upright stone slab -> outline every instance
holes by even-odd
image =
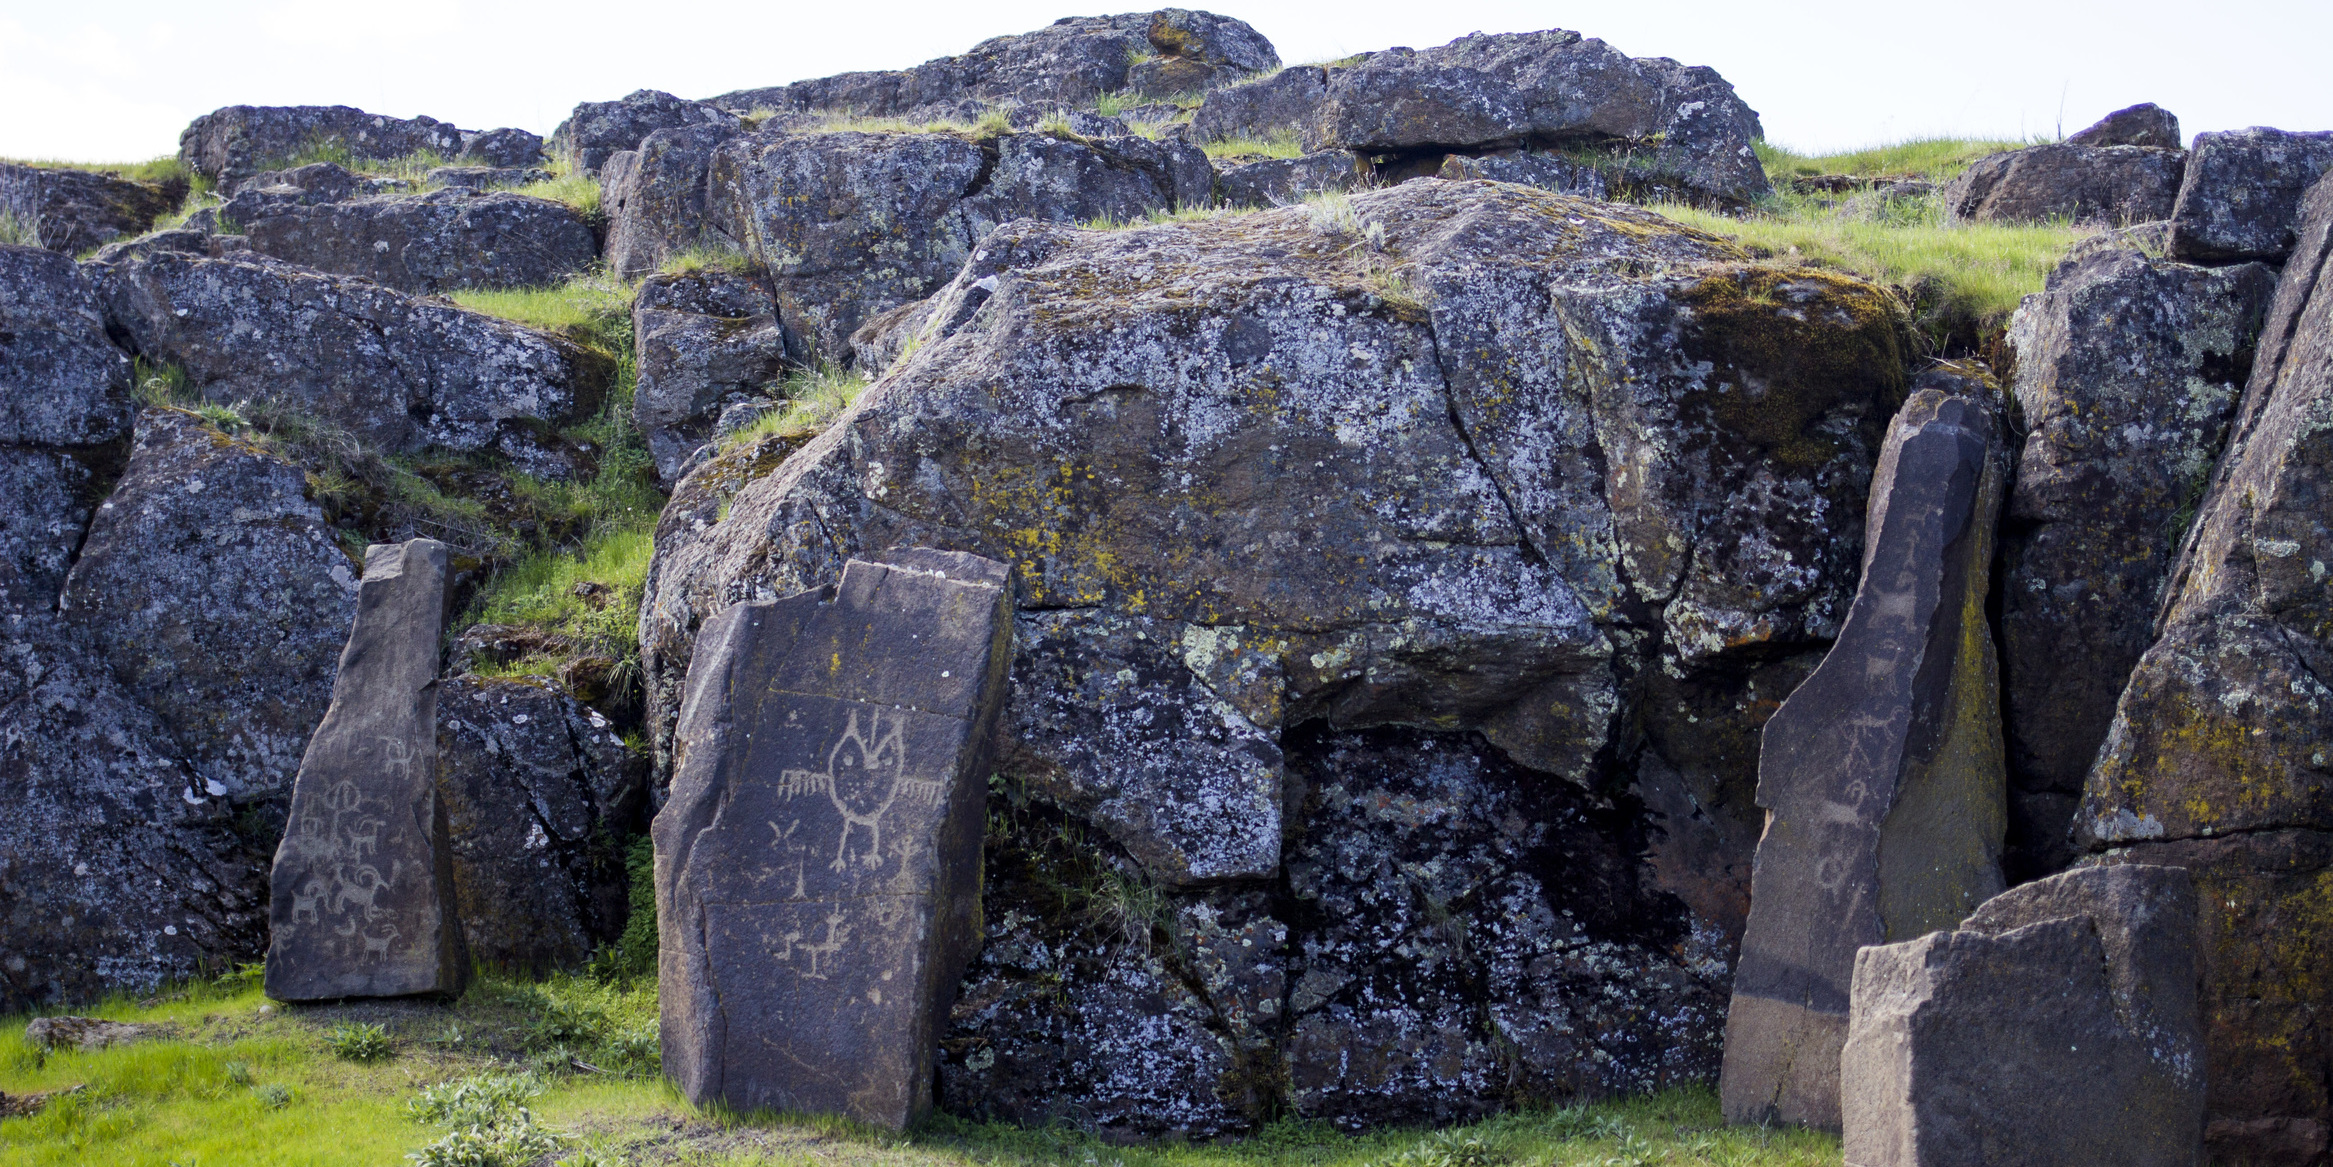
[[[460,993],[469,967],[458,925],[446,812],[436,788],[436,688],[445,618],[448,547],[426,539],[368,547],[353,629],[340,659],[330,706],[307,747],[293,789],[287,828],[273,863],[265,990],[272,999],[291,1001]]]
[[[1987,902],[1957,930],[1861,950],[1856,957],[1850,1023],[1842,1058],[1845,1163],[1850,1167],[2055,1167],[2077,1164],[2123,1167],[2196,1167],[2203,1159],[2205,1063],[2198,1001],[2197,894],[2186,869],[2132,864],[2080,869],[2016,888]]]
[[[2005,782],[1994,651],[1985,613],[1995,520],[2002,500],[2007,464],[1997,407],[1989,385],[1931,374],[1891,423],[1870,496],[1863,579],[1837,641],[1821,666],[1785,702],[1763,729],[1757,800],[1769,813],[1753,873],[1752,898],[1727,1026],[1720,1094],[1728,1120],[1839,1127],[1839,1052],[1846,1033],[1854,957],[1859,948],[1950,927],[2003,887],[1998,864],[2005,826]],[[1933,384],[1956,379],[1961,396]]]
[[[693,1102],[838,1114],[898,1128],[929,1109],[936,1051],[958,983],[979,939],[980,856],[990,741],[1004,695],[1013,621],[1004,565],[969,554],[914,550],[846,563],[838,585],[774,601],[739,602],[704,625],[677,728],[671,798],[654,823],[663,1068]]]

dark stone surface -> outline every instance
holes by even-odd
[[[617,101],[578,104],[568,119],[555,130],[550,143],[551,151],[565,158],[580,172],[595,175],[614,153],[637,148],[643,139],[656,130],[687,126],[717,126],[733,131],[743,129],[738,115],[708,103],[687,100],[661,91],[641,89]]]
[[[278,399],[325,418],[390,451],[410,451],[433,445],[459,450],[495,447],[522,453],[533,442],[527,422],[563,424],[596,410],[614,371],[607,357],[559,337],[439,301],[415,299],[358,278],[328,275],[262,259],[217,260],[157,251],[95,269],[109,320],[134,352],[184,369],[192,387],[213,400]]]
[[[1757,116],[1715,71],[1662,58],[1629,58],[1603,41],[1557,29],[1531,33],[1472,35],[1430,50],[1390,49],[1328,74],[1325,100],[1308,148],[1342,147],[1365,153],[1411,152],[1442,153],[1519,146],[1619,147],[1632,164],[1662,174],[1705,197],[1749,201],[1771,190],[1751,143],[1763,136]]]
[[[455,893],[463,936],[472,958],[485,966],[535,975],[582,966],[594,949],[621,936],[628,906],[626,874],[616,842],[638,826],[645,804],[645,761],[627,750],[606,718],[539,680],[454,676],[441,682],[437,721],[438,789],[447,806]]]
[[[462,136],[462,151],[455,159],[456,163],[495,168],[530,168],[538,166],[545,160],[545,142],[541,136],[523,129],[506,127]]]
[[[933,1056],[959,981],[980,940],[980,846],[990,750],[1011,653],[1012,605],[1005,565],[971,555],[907,550],[882,563],[851,560],[835,588],[731,606],[711,623],[691,683],[671,797],[655,821],[664,1069],[693,1103],[832,1113],[898,1129],[920,1118],[931,1106]]]
[[[231,106],[197,117],[180,136],[179,156],[191,169],[212,179],[221,190],[234,191],[247,177],[275,166],[304,150],[320,146],[341,147],[357,160],[392,160],[428,149],[450,159],[461,151],[464,133],[451,125],[426,117],[404,119],[375,115],[349,106],[306,106],[284,107]]]
[[[728,110],[830,111],[869,116],[893,116],[944,103],[979,102],[1086,109],[1101,95],[1123,91],[1159,97],[1199,92],[1280,65],[1271,44],[1245,22],[1200,11],[1166,8],[1155,12],[1065,18],[1035,32],[990,38],[961,56],[938,58],[907,70],[850,73],[778,86],[735,91],[708,100]]]
[[[1192,136],[1203,142],[1236,139],[1267,140],[1282,133],[1303,137],[1316,120],[1327,95],[1327,70],[1317,66],[1293,66],[1265,78],[1219,88],[1209,92],[1190,123]]]
[[[0,212],[35,230],[43,247],[72,255],[145,232],[155,218],[176,209],[186,192],[182,181],[173,189],[160,184],[125,180],[103,173],[0,162]]]
[[[2065,144],[2089,147],[2131,146],[2181,150],[2185,145],[2177,116],[2153,103],[2142,103],[2112,112],[2093,125],[2068,137]]]
[[[0,244],[0,445],[93,446],[127,439],[132,424],[128,361],[107,339],[105,318],[91,281],[69,257],[30,247]]]
[[[333,202],[366,194],[391,193],[385,184],[389,181],[357,174],[335,163],[320,162],[278,170],[260,172],[245,179],[234,192],[237,196],[251,192],[263,192],[273,197],[273,201],[306,204]],[[216,222],[216,212],[205,218],[190,217],[189,222]],[[248,205],[270,205],[267,201]]]
[[[2021,797],[2035,821],[2012,823],[2010,877],[2029,878],[2066,868],[2076,855],[2068,833],[2073,802],[2106,735],[2130,671],[2151,642],[2164,579],[2227,435],[2276,278],[2260,264],[2206,270],[2116,249],[2065,265],[2013,317],[2007,342],[2017,357],[2013,387],[2028,430],[2003,530],[2001,615],[2002,693],[2011,786]]]
[[[1349,191],[1368,183],[1367,167],[1349,151],[1326,151],[1294,158],[1247,161],[1228,159],[1219,165],[1216,174],[1216,203],[1226,207],[1261,207],[1286,206],[1304,201],[1309,195],[1334,191]]]
[[[1985,614],[1994,532],[2008,473],[1996,388],[1965,377],[1915,391],[1890,426],[1870,495],[1863,579],[1832,652],[1765,725],[1757,799],[1770,815],[1758,848],[1750,911],[1728,1017],[1721,1093],[1727,1118],[1735,1122],[1789,1122],[1836,1130],[1840,1121],[1838,1049],[1845,1038],[1856,950],[1949,927],[2000,890],[2005,781],[1993,645]]]
[[[552,179],[551,171],[533,168],[504,168],[473,166],[435,167],[425,173],[424,184],[452,188],[482,190],[499,187],[523,186]]]
[[[438,663],[446,616],[447,547],[432,540],[368,547],[355,620],[334,682],[332,703],[310,740],[293,788],[286,829],[272,868],[265,990],[282,1001],[459,994],[471,972],[457,916],[446,805],[436,783]]]
[[[2198,1167],[2203,1161],[2205,1052],[2198,1010],[2197,894],[2187,871],[2174,867],[2123,865],[2075,870],[2012,890],[1990,900],[1958,928],[1911,941],[1863,948],[1855,958],[1852,1020],[1842,1058],[1846,1162],[1862,1167],[1920,1167],[1924,1165],[2109,1163],[2145,1167]]]
[[[2083,146],[2063,143],[2042,145],[1991,155],[1974,163],[1944,186],[1942,198],[1947,221],[2036,221],[2059,218],[2117,226],[2170,218],[2188,159],[2181,151],[2132,146]]]
[[[638,378],[633,401],[633,418],[643,433],[660,477],[669,483],[677,479],[685,462],[712,436],[723,407],[763,396],[785,369],[786,338],[776,319],[776,302],[759,278],[713,270],[652,276],[642,283],[632,305]]]
[[[605,257],[610,270],[628,279],[653,272],[668,259],[699,245],[732,250],[739,246],[722,222],[708,219],[715,209],[708,202],[710,165],[715,148],[744,131],[725,122],[659,129],[645,136],[635,148],[613,154],[600,169],[603,211],[608,217]]]
[[[369,279],[385,287],[419,296],[468,288],[534,287],[560,283],[598,260],[599,244],[585,218],[566,204],[513,193],[447,188],[417,197],[377,196],[308,204],[273,202],[257,191],[240,194],[221,209],[240,229],[249,250],[321,271]]]
[[[358,577],[362,570],[306,495],[306,474],[299,466],[228,437],[189,412],[155,407],[141,412],[129,463],[91,524],[60,598],[65,617],[134,697],[157,714],[179,745],[178,754],[200,777],[198,792],[242,804],[289,791],[310,736],[330,703],[334,666],[357,608]]]
[[[2170,257],[2187,262],[2280,261],[2293,250],[2302,212],[2302,195],[2333,165],[2333,132],[2300,133],[2255,126],[2242,130],[2198,134],[2171,218]]]

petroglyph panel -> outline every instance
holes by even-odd
[[[989,744],[1003,694],[1012,625],[1003,565],[966,555],[909,550],[847,563],[838,586],[771,602],[738,604],[705,625],[689,678],[671,797],[655,823],[665,1069],[694,1101],[836,1113],[897,1127],[928,1109],[936,1043],[957,982],[978,938],[979,859]]]
[[[295,781],[286,832],[274,860],[266,988],[270,997],[293,1001],[457,993],[467,974],[453,904],[446,817],[435,788],[435,684],[444,619],[447,549],[432,540],[369,547],[354,626],[336,676],[331,706],[312,738]]]

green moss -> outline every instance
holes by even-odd
[[[1887,290],[1857,279],[1816,269],[1746,265],[1709,275],[1678,296],[1692,313],[1684,344],[1690,354],[1717,367],[1711,378],[1730,387],[1710,395],[1707,405],[1723,428],[1773,452],[1785,464],[1804,469],[1822,464],[1836,453],[1838,440],[1817,430],[1816,423],[1840,407],[1866,401],[1865,424],[1873,427],[1891,414],[1905,396],[1904,310]]]

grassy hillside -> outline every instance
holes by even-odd
[[[41,1052],[23,1040],[25,1017],[0,1018],[0,1091],[10,1098],[55,1092],[35,1115],[0,1119],[0,1163],[35,1165],[380,1167],[409,1160],[431,1167],[790,1164],[823,1167],[1432,1167],[1817,1167],[1841,1162],[1837,1139],[1813,1133],[1722,1127],[1713,1094],[1699,1089],[1576,1108],[1522,1112],[1443,1132],[1389,1131],[1366,1137],[1340,1136],[1325,1124],[1280,1122],[1251,1139],[1192,1146],[1121,1147],[1065,1127],[1029,1129],[940,1117],[903,1136],[818,1117],[712,1113],[689,1106],[656,1076],[653,981],[611,984],[562,977],[538,986],[487,978],[457,1003],[380,1002],[318,1007],[272,1006],[259,993],[255,969],[138,1001],[118,1000],[88,1012],[115,1020],[168,1026],[168,1036],[92,1052]]]

